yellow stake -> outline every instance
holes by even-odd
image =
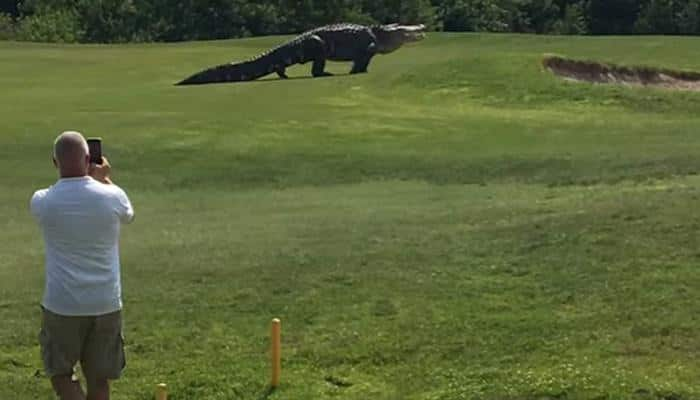
[[[156,390],[155,400],[167,400],[167,387],[165,383],[161,383],[157,385]]]
[[[281,348],[280,333],[281,329],[280,324],[281,324],[279,319],[276,318],[272,320],[272,327],[271,331],[272,335],[272,347],[271,351],[272,355],[272,373],[271,386],[275,387],[279,386],[280,377],[281,373]]]

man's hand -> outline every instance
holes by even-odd
[[[90,163],[88,170],[88,174],[93,178],[103,183],[108,184],[112,184],[110,179],[111,167],[106,157],[102,156],[102,164],[100,165],[94,163]]]

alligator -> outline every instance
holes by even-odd
[[[305,32],[288,41],[249,60],[224,64],[202,70],[177,83],[177,85],[185,85],[230,82],[251,81],[276,72],[281,79],[287,79],[286,70],[290,65],[312,63],[311,73],[313,77],[332,76],[329,72],[325,71],[326,61],[353,61],[350,74],[366,73],[371,60],[376,54],[388,54],[394,52],[405,44],[419,41],[425,38],[425,25],[403,25],[394,23],[383,25],[363,25],[348,23],[341,23],[319,27]]]

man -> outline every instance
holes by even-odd
[[[104,157],[101,165],[91,164],[87,142],[79,132],[67,131],[59,135],[54,142],[53,161],[60,177],[56,183],[48,188],[36,191],[31,198],[30,208],[42,231],[45,247],[45,285],[42,305],[42,322],[39,337],[44,368],[52,383],[53,388],[62,400],[109,400],[109,380],[118,379],[126,364],[122,340],[121,293],[119,247],[120,226],[133,220],[134,212],[127,194],[110,180],[110,165]],[[87,397],[78,381],[73,379],[74,367],[80,362],[87,384]]]

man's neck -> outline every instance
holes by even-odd
[[[64,173],[60,173],[60,178],[74,178],[87,177],[87,174],[83,173],[75,173],[68,172]]]

